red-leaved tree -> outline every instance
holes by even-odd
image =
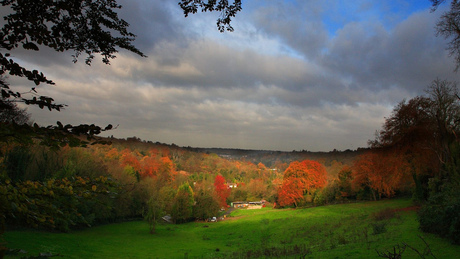
[[[231,192],[231,189],[227,186],[225,178],[221,175],[217,175],[214,182],[215,192],[219,201],[221,207],[227,207],[226,199],[228,198]]]

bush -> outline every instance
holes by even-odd
[[[73,228],[88,226],[93,223],[105,221],[116,216],[112,212],[113,206],[116,206],[115,199],[119,190],[118,184],[105,177],[101,177],[93,179],[78,177],[74,179],[49,180],[44,182],[36,181],[27,181],[14,183],[9,180],[0,183],[0,196],[8,197],[8,201],[0,203],[0,210],[5,217],[7,222],[16,225],[23,225],[29,227],[45,229],[55,229],[61,231],[66,232]]]
[[[32,159],[32,155],[29,151],[29,149],[19,146],[15,146],[12,150],[8,152],[5,161],[5,168],[8,176],[11,180],[16,181],[25,180],[27,172],[27,168]]]
[[[460,244],[460,170],[460,145],[455,143],[452,147],[452,161],[446,164],[438,177],[430,179],[429,184],[430,195],[427,202],[419,211],[418,216],[421,230],[430,233],[434,233],[447,238],[456,244]]]
[[[383,222],[381,221],[379,222],[371,223],[371,226],[373,231],[373,235],[376,235],[384,233],[388,230],[386,229],[387,225],[387,222]]]
[[[338,186],[336,182],[330,182],[329,184],[322,189],[316,192],[315,192],[313,201],[315,205],[323,205],[328,204],[334,202],[336,196],[338,191]]]
[[[460,198],[442,192],[431,197],[428,202],[419,210],[418,217],[420,223],[420,227],[422,231],[436,234],[449,239],[456,244],[460,244]]]

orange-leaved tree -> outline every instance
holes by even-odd
[[[278,201],[280,206],[285,206],[294,204],[296,206],[299,201],[302,200],[305,194],[310,193],[319,188],[323,188],[327,183],[327,173],[325,167],[321,164],[315,161],[309,160],[305,160],[301,162],[297,161],[291,162],[289,166],[285,171],[283,177],[283,183],[278,193]]]
[[[141,175],[144,176],[151,176],[149,177],[157,176],[157,172],[159,171],[160,164],[159,159],[155,156],[144,156],[141,160],[140,162],[142,167]]]
[[[399,153],[389,152],[386,150],[373,150],[375,151],[368,152],[360,156],[355,162],[353,166],[353,186],[356,192],[359,189],[368,187],[371,191],[374,200],[377,199],[376,195],[377,193],[381,199],[382,195],[389,197],[394,196],[396,190],[399,190],[405,182],[407,182],[410,167],[406,160]]]
[[[130,150],[126,148],[120,153],[122,154],[121,159],[121,165],[122,167],[131,166],[134,170],[136,172],[140,172],[141,170],[141,165],[137,156]]]

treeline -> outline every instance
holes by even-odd
[[[172,145],[143,142],[136,138],[121,140],[111,138],[112,145],[91,145],[87,147],[71,147],[67,145],[59,149],[50,148],[42,145],[13,142],[1,142],[0,175],[1,210],[7,225],[22,225],[63,231],[99,224],[144,217],[153,225],[168,213],[174,222],[179,223],[195,220],[204,220],[217,215],[220,208],[228,206],[232,201],[256,201],[265,200],[270,203],[278,204],[278,193],[283,181],[283,174],[291,163],[275,160],[270,168],[260,162],[256,164],[245,160],[227,159],[217,155],[191,151]],[[328,180],[333,181],[345,164],[334,160],[325,165],[329,176]]]
[[[264,166],[242,161],[230,161],[216,155],[191,152],[172,146],[149,144],[133,141],[121,141],[113,140],[113,145],[95,145],[84,148],[66,146],[57,150],[34,144],[27,145],[11,142],[1,144],[0,175],[1,212],[7,225],[20,225],[64,231],[74,228],[79,228],[101,223],[112,222],[135,218],[144,217],[155,222],[164,215],[170,214],[174,222],[181,223],[196,219],[203,220],[213,216],[231,200],[258,200],[275,195],[276,188],[272,186],[272,181],[280,177],[278,171],[269,169]],[[238,184],[238,191],[230,192],[229,183]],[[184,196],[188,196],[192,202],[184,203]]]

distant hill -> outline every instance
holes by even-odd
[[[335,150],[328,152],[315,152],[303,150],[301,151],[290,151],[258,150],[227,148],[213,148],[183,147],[178,146],[175,144],[167,144],[158,142],[146,141],[136,137],[132,137],[125,139],[118,139],[113,137],[108,139],[115,145],[120,145],[129,148],[134,148],[147,150],[153,148],[163,147],[176,150],[181,150],[199,153],[210,154],[215,154],[223,158],[231,160],[238,160],[251,162],[255,164],[262,163],[269,168],[277,162],[286,163],[290,163],[291,161],[310,160],[318,161],[326,166],[330,166],[334,161],[343,164],[351,164],[356,157],[369,149],[367,148],[359,148],[356,150],[349,150],[341,151]]]
[[[212,154],[216,154],[221,157],[229,159],[250,161],[256,164],[260,162],[267,166],[271,166],[274,162],[278,161],[288,163],[297,160],[306,160],[306,159],[319,161],[323,163],[327,166],[331,164],[334,161],[340,162],[344,164],[349,164],[359,155],[369,149],[365,148],[360,148],[357,150],[353,150],[322,152],[300,151],[293,151],[289,152],[283,151],[257,150],[238,149],[218,148],[202,148],[184,147],[184,149],[191,151]]]

